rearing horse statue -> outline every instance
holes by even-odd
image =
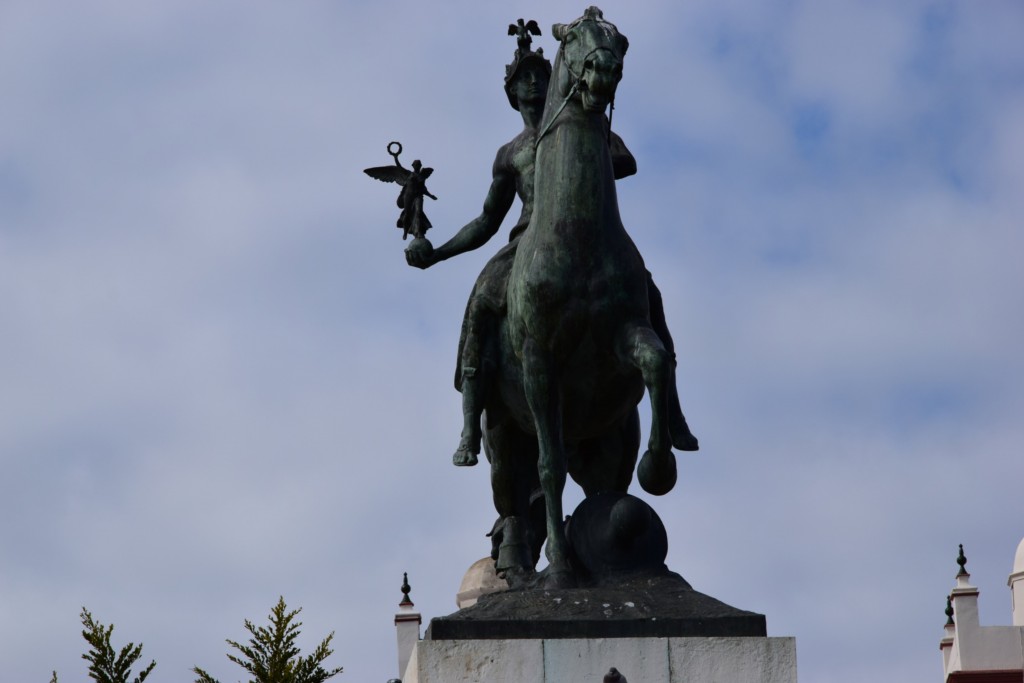
[[[668,409],[673,360],[651,325],[645,265],[620,219],[609,144],[609,121],[604,112],[614,99],[629,41],[593,6],[572,24],[556,24],[551,31],[559,43],[537,146],[534,208],[530,225],[521,238],[510,275],[503,347],[519,367],[504,373],[502,395],[510,396],[509,383],[521,384],[526,406],[505,400],[523,427],[536,435],[539,481],[545,503],[549,586],[568,586],[574,583],[563,520],[562,496],[568,468],[567,443],[578,443],[620,430],[625,434],[646,386],[652,406],[649,445],[637,471],[642,488],[654,494],[666,494],[675,484],[676,468],[672,443],[685,450],[697,450],[697,441],[690,433],[669,435]],[[628,485],[636,455],[615,456],[629,467],[623,488]]]

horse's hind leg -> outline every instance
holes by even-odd
[[[493,502],[499,518],[491,532],[496,571],[505,573],[511,585],[531,574],[536,563],[533,551],[535,539],[544,537],[543,530],[533,529],[531,493],[537,486],[536,443],[532,436],[523,433],[509,420],[493,425],[487,424],[484,433],[484,447],[490,467]]]
[[[672,453],[668,417],[672,363],[671,355],[665,348],[657,334],[649,327],[637,326],[627,330],[625,337],[625,354],[628,360],[641,371],[650,398],[652,419],[648,447],[638,467],[638,479],[643,489],[654,495],[663,495],[672,489],[676,480],[676,468],[675,457]]]
[[[561,398],[550,356],[533,340],[527,337],[523,345],[524,390],[529,408],[534,420],[539,451],[538,468],[540,482],[546,504],[547,540],[546,553],[549,563],[547,583],[551,588],[568,587],[573,585],[568,549],[563,523],[562,497],[567,475],[566,457],[562,439]]]

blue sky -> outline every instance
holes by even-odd
[[[158,662],[151,681],[184,680],[194,665],[231,680],[223,639],[243,636],[242,619],[261,620],[279,595],[303,609],[307,648],[332,629],[343,681],[386,680],[395,675],[392,622],[403,571],[409,571],[414,600],[427,618],[450,613],[463,571],[486,552],[492,516],[486,467],[456,470],[449,462],[461,425],[459,396],[450,388],[459,323],[473,278],[508,233],[479,250],[422,272],[406,267],[395,219],[394,188],[366,179],[361,169],[390,162],[384,146],[394,138],[433,168],[430,236],[437,245],[480,211],[495,150],[522,127],[500,86],[515,45],[504,29],[518,17],[537,19],[545,33],[536,43],[554,55],[549,26],[581,15],[584,5],[529,1],[504,10],[495,3],[325,2],[66,3],[8,0],[0,8],[0,291],[0,546],[0,666],[17,681],[85,678],[77,614],[83,605]],[[957,543],[965,543],[985,623],[1009,623],[1005,578],[1020,538],[1024,388],[1021,254],[1024,174],[1024,9],[1016,2],[666,2],[603,4],[602,9],[631,41],[613,124],[638,159],[639,173],[618,185],[621,214],[662,291],[679,354],[679,390],[702,451],[680,456],[680,484],[654,504],[670,533],[669,565],[705,594],[767,615],[770,634],[796,636],[802,681],[937,680],[945,593],[952,587]]]

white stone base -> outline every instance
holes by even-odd
[[[688,638],[626,638],[590,639],[421,641],[417,643],[402,683],[601,683],[605,674],[614,666],[631,683],[797,683],[797,673],[795,637],[692,637]]]

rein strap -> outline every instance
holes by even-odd
[[[572,97],[578,92],[581,79],[575,82],[554,115],[550,118],[542,131],[537,138],[537,144],[547,134],[555,121],[565,108]]]
[[[583,82],[583,75],[576,76],[569,61],[564,58],[564,42],[559,46],[559,50],[562,54],[565,67],[569,74],[575,78],[574,82],[568,93],[553,116],[550,118],[537,138],[537,144],[549,132],[552,125],[565,108],[572,97],[579,92],[581,83]],[[608,136],[608,144],[611,145],[611,128],[612,118],[614,111],[614,94],[610,100],[610,109],[608,119],[609,123]],[[611,51],[608,47],[600,46],[590,51],[584,59],[584,61],[592,55],[600,50],[606,50]]]

